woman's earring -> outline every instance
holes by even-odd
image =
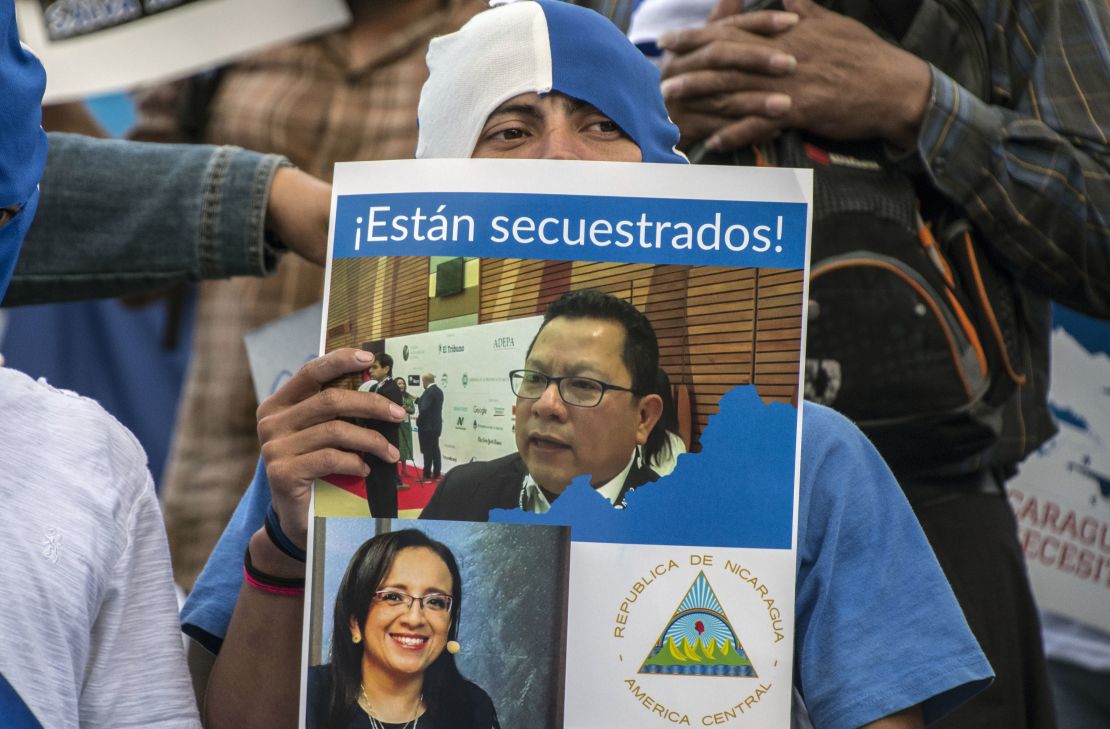
[[[360,643],[361,639],[361,637],[359,633],[353,633],[351,637],[352,643],[356,644]]]

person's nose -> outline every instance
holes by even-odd
[[[411,603],[406,610],[403,616],[404,624],[408,626],[418,626],[423,625],[426,621],[426,617],[424,614],[424,609],[421,601],[417,599],[413,599]]]
[[[564,420],[566,416],[566,404],[559,393],[557,382],[549,382],[547,387],[538,399],[533,402],[532,409],[538,416],[545,418],[554,418],[560,420]]]
[[[590,159],[589,149],[581,135],[570,124],[553,124],[545,132],[541,140],[541,146],[538,157],[542,159],[565,160],[579,160]]]

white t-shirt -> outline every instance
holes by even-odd
[[[45,727],[52,729],[152,727],[197,729],[200,725],[184,657],[168,549],[163,522],[142,448],[131,434],[93,401],[52,387],[10,369],[0,370],[0,670]]]

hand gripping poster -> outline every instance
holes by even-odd
[[[343,674],[394,661],[424,673],[425,721],[479,726],[625,729],[672,726],[789,727],[793,655],[801,380],[812,181],[807,170],[520,160],[421,160],[339,164],[336,169],[321,351],[351,346],[375,352],[375,365],[346,384],[390,398],[405,409],[409,419],[387,435],[402,454],[399,464],[372,463],[367,479],[335,476],[317,482],[314,498],[302,690],[302,716],[326,716],[329,695],[360,680]]]

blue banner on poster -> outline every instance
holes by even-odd
[[[495,257],[608,262],[780,268],[804,268],[807,207],[805,203],[610,197],[606,196],[499,193],[424,193],[338,196],[333,251],[335,259],[385,255]]]

